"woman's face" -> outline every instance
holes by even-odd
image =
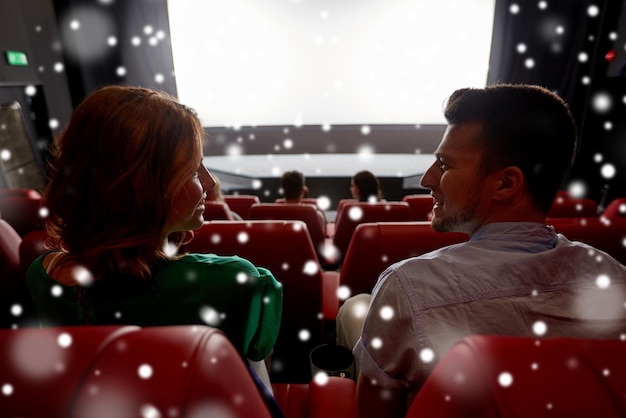
[[[205,209],[206,191],[215,187],[215,181],[202,162],[200,162],[198,169],[186,182],[182,188],[174,198],[173,211],[168,221],[169,226],[165,229],[168,234],[173,232],[199,229],[204,221],[203,213]]]

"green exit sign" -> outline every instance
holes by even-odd
[[[8,65],[19,66],[26,66],[28,65],[28,61],[27,57],[25,53],[20,51],[5,51],[5,55],[7,60]]]

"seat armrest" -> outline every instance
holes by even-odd
[[[335,320],[339,309],[339,300],[338,293],[340,281],[340,273],[337,271],[322,271],[322,312],[324,320]]]

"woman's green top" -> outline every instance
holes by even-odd
[[[275,343],[279,331],[282,312],[282,286],[267,269],[255,266],[247,260],[236,256],[219,256],[212,254],[189,254],[178,260],[165,260],[154,270],[150,281],[112,279],[100,280],[90,285],[65,286],[51,278],[46,272],[42,263],[46,252],[30,265],[27,276],[29,290],[42,326],[125,324],[143,326],[158,326],[198,324],[212,326],[223,331],[242,355],[252,360],[260,360],[269,355]]]

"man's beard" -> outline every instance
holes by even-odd
[[[479,205],[478,188],[472,193],[473,198],[465,208],[459,213],[452,215],[445,215],[442,217],[433,216],[431,224],[432,229],[438,232],[461,232],[469,234],[473,233],[476,225],[478,221],[475,217],[476,209]]]

